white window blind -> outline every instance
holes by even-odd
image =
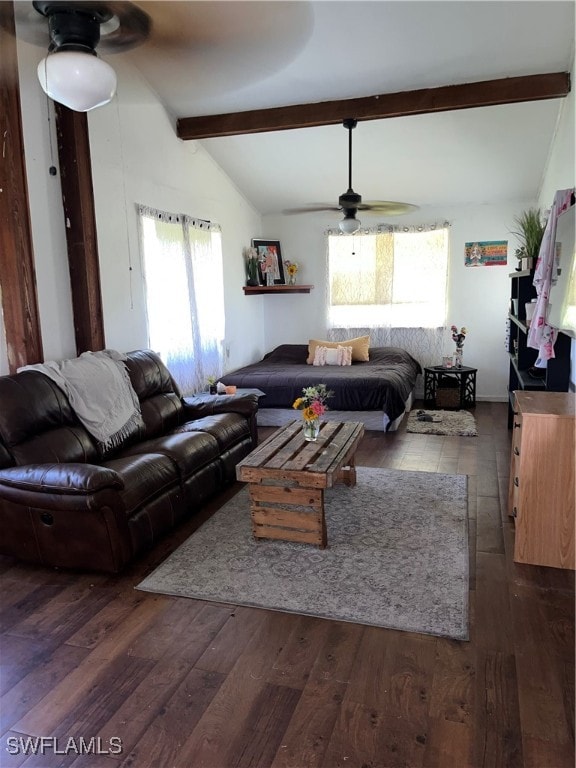
[[[449,229],[445,226],[371,232],[352,236],[328,234],[328,262],[329,278],[328,321],[329,327],[346,328],[358,327],[437,328],[445,324],[448,259]]]

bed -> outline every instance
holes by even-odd
[[[279,426],[298,417],[291,404],[301,395],[303,387],[324,383],[334,394],[329,401],[329,409],[324,417],[329,419],[362,421],[368,429],[395,431],[405,414],[410,409],[417,377],[422,371],[420,364],[405,350],[394,347],[370,347],[368,362],[354,362],[350,365],[330,365],[318,366],[307,364],[308,346],[304,344],[285,344],[277,347],[258,362],[229,373],[221,378],[222,383],[244,389],[257,389],[264,393],[259,402],[258,424],[262,426]]]

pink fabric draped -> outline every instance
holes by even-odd
[[[529,347],[537,349],[539,353],[536,366],[545,367],[546,361],[554,357],[554,346],[557,335],[557,330],[548,324],[546,320],[550,289],[554,275],[555,266],[555,246],[557,217],[570,206],[574,188],[557,191],[550,211],[536,264],[533,282],[537,293],[536,305],[528,334],[527,343]]]

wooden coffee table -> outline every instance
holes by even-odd
[[[355,452],[364,433],[364,425],[356,422],[323,422],[317,442],[305,442],[301,421],[294,421],[274,433],[237,465],[236,472],[237,479],[249,484],[253,536],[257,538],[279,539],[314,544],[322,548],[327,547],[327,532],[325,519],[324,498],[325,490],[340,482],[353,487],[357,482],[354,462]]]

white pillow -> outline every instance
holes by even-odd
[[[324,366],[326,363],[326,352],[327,348],[323,346],[317,346],[315,350],[314,357],[312,363],[315,366]]]
[[[334,348],[323,346],[317,346],[315,352],[313,363],[314,366],[337,365],[341,366],[346,365],[351,365],[352,359],[352,346],[343,346],[339,345]]]
[[[342,355],[340,365],[352,365],[353,350],[353,346],[339,346],[338,349],[342,351]]]

